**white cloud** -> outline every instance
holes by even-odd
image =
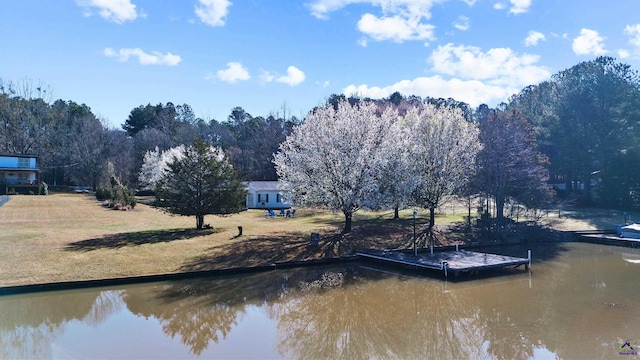
[[[250,75],[247,69],[243,67],[241,63],[237,62],[229,62],[226,69],[222,70],[218,70],[216,73],[217,78],[225,82],[230,83],[235,83],[239,81],[250,80]]]
[[[433,65],[432,70],[438,73],[462,78],[486,81],[492,85],[506,86],[512,88],[535,84],[547,78],[551,75],[549,70],[543,67],[535,65],[539,60],[539,56],[527,54],[519,55],[509,48],[493,48],[483,53],[480,48],[471,46],[455,46],[450,43],[434,49],[429,60]]]
[[[640,58],[640,24],[633,25],[627,25],[624,30],[623,33],[629,37],[628,41],[631,46],[631,49],[622,49],[618,50],[618,56],[623,59],[627,58],[631,58],[632,56],[636,58]]]
[[[609,51],[605,51],[603,43],[604,39],[597,31],[584,28],[582,28],[579,36],[574,39],[572,44],[572,48],[575,54],[580,55],[595,55],[597,56],[606,54]]]
[[[622,59],[628,58],[632,55],[631,54],[628,50],[624,49],[620,49],[619,51],[618,49],[618,56]]]
[[[468,4],[466,5],[473,6],[476,2],[477,0],[462,0],[466,3]]]
[[[458,29],[458,30],[465,31],[469,29],[470,27],[469,19],[468,17],[463,15],[463,16],[458,17],[458,19],[453,23],[454,27]]]
[[[229,12],[229,7],[233,4],[228,0],[198,0],[199,4],[196,5],[195,9],[195,13],[202,22],[208,25],[213,26],[225,26],[225,19]]]
[[[327,19],[329,13],[355,3],[365,3],[380,8],[380,16],[369,13],[363,14],[357,24],[358,29],[373,40],[380,41],[390,40],[398,43],[410,40],[434,40],[433,30],[434,26],[423,21],[431,18],[431,9],[434,4],[449,1],[447,0],[316,0],[309,5],[312,15],[321,19]],[[362,39],[358,41],[361,46],[366,46],[368,40]],[[476,0],[464,0],[468,3],[474,3]]]
[[[429,96],[439,98],[453,98],[459,101],[463,101],[474,107],[483,103],[488,104],[493,104],[507,99],[507,97],[514,93],[510,90],[499,86],[490,85],[477,80],[444,79],[440,76],[436,75],[431,77],[419,77],[412,80],[403,80],[388,86],[382,87],[363,85],[351,85],[342,90],[346,96],[354,95],[373,98],[382,98],[387,97],[397,91],[403,94],[425,97]]]
[[[432,40],[435,38],[433,32],[434,26],[420,23],[418,18],[408,19],[400,16],[384,17],[379,18],[371,14],[366,13],[362,16],[357,25],[358,29],[363,33],[367,35],[371,38],[377,41],[391,40],[398,43],[409,40]]]
[[[92,8],[97,8],[98,14],[105,19],[120,24],[126,21],[132,21],[136,19],[138,15],[136,9],[136,5],[132,4],[129,0],[76,0],[77,4],[85,9],[84,16],[92,16]],[[140,16],[144,16],[142,12]]]
[[[181,57],[168,52],[165,54],[155,51],[149,54],[138,48],[124,48],[117,51],[112,48],[105,48],[102,53],[108,57],[114,57],[121,62],[127,62],[130,57],[136,57],[141,65],[158,65],[177,66],[181,61]]]
[[[466,102],[472,106],[477,106],[483,103],[494,105],[502,101],[507,101],[509,96],[519,91],[525,86],[538,83],[549,78],[552,73],[546,68],[536,65],[539,60],[539,56],[526,54],[520,55],[507,48],[495,48],[483,53],[479,48],[470,46],[455,46],[450,43],[434,50],[429,60],[432,64],[432,70],[436,75],[428,77],[419,77],[412,80],[403,80],[387,86],[350,85],[343,90],[345,95],[356,95],[377,98],[387,97],[395,91],[405,94],[446,98],[450,97],[460,101]]]
[[[519,14],[528,12],[530,5],[531,7],[532,0],[509,0],[512,5],[512,6],[509,11],[511,13],[515,14]]]
[[[526,47],[535,46],[540,42],[538,41],[546,41],[546,36],[542,33],[536,31],[530,30],[532,31],[529,31],[528,35],[524,41],[524,43]]]
[[[294,66],[289,66],[287,69],[287,74],[285,75],[278,76],[271,72],[266,70],[261,70],[260,80],[264,83],[267,83],[275,81],[276,82],[288,84],[290,86],[294,86],[298,85],[304,81],[306,77],[303,71]]]
[[[635,47],[636,49],[640,51],[640,24],[635,24],[637,25],[627,25],[624,30],[624,34],[628,36],[629,36],[629,43]]]
[[[509,9],[509,13],[516,14],[520,14],[528,12],[530,7],[532,3],[532,0],[508,0],[511,5]],[[493,4],[493,8],[497,10],[502,10],[506,9],[508,5],[503,2],[497,2]]]
[[[267,83],[271,82],[275,80],[275,75],[274,75],[270,72],[265,70],[261,70],[261,73],[259,77],[262,83]]]
[[[335,11],[352,4],[359,4],[363,3],[382,8],[383,14],[388,15],[398,14],[404,17],[411,17],[415,16],[431,18],[430,9],[434,4],[449,1],[447,0],[314,0],[309,6],[313,16],[322,19],[327,19],[329,13]],[[475,3],[476,0],[464,0],[469,4]]]
[[[290,86],[295,86],[301,84],[305,79],[305,73],[294,66],[289,66],[287,69],[287,75],[281,76],[275,79],[276,82],[284,83]]]

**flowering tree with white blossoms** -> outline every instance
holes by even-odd
[[[300,205],[323,206],[334,211],[342,211],[345,217],[344,233],[351,232],[352,216],[359,208],[375,208],[380,201],[379,175],[392,152],[388,150],[393,140],[393,126],[397,119],[397,113],[392,110],[387,110],[377,116],[375,104],[362,102],[353,106],[345,101],[338,103],[337,110],[329,104],[317,109],[308,115],[304,123],[296,127],[281,145],[279,152],[274,155],[274,162],[278,176],[290,189],[294,202]]]
[[[157,183],[168,169],[168,165],[174,158],[179,159],[183,156],[185,148],[183,144],[172,148],[165,151],[159,151],[158,146],[152,151],[147,151],[144,157],[138,180],[140,188],[155,191]]]
[[[431,104],[426,104],[422,106],[410,109],[404,118],[410,139],[409,159],[412,164],[407,175],[414,180],[413,198],[417,204],[430,210],[430,222],[429,227],[433,228],[435,221],[435,209],[445,203],[460,188],[467,183],[474,173],[476,156],[481,147],[478,137],[479,131],[476,125],[467,121],[464,117],[460,109],[442,106],[438,107]]]
[[[402,119],[394,123],[391,136],[393,140],[387,143],[387,160],[379,173],[379,196],[380,200],[378,204],[381,208],[390,209],[394,209],[394,219],[399,219],[399,210],[404,208],[412,202],[412,193],[415,186],[415,179],[409,176],[413,165],[410,158],[411,143],[410,145],[411,135],[407,127],[403,125]]]

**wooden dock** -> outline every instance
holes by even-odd
[[[367,250],[355,253],[359,256],[380,261],[410,266],[427,269],[443,271],[446,278],[450,272],[455,273],[506,267],[509,266],[518,266],[525,265],[525,269],[529,269],[530,265],[530,258],[521,258],[494,254],[474,252],[465,250],[427,253],[428,254],[420,253],[416,256],[410,253],[398,251],[382,250]]]
[[[584,242],[599,244],[619,246],[636,248],[640,246],[640,239],[632,238],[625,237],[625,238],[619,236],[612,232],[594,233],[596,232],[588,232],[575,232],[575,234],[579,236],[580,240]]]

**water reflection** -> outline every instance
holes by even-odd
[[[120,291],[101,292],[95,291],[69,291],[63,293],[10,296],[0,299],[0,358],[6,359],[23,358],[31,359],[52,357],[51,346],[59,335],[65,332],[67,324],[75,320],[92,325],[98,325],[112,314],[120,310],[122,305],[119,295]]]
[[[553,250],[554,255],[534,263],[532,273],[517,272],[513,275],[453,283],[405,272],[390,271],[366,264],[291,270],[222,278],[128,286],[116,289],[101,289],[0,297],[0,358],[42,358],[65,357],[55,351],[62,346],[75,350],[75,357],[130,357],[133,348],[143,357],[259,357],[355,359],[376,358],[471,358],[526,359],[547,356],[563,358],[617,358],[620,344],[629,340],[634,346],[640,344],[640,295],[637,291],[640,264],[628,260],[640,259],[640,251],[585,244],[569,244],[566,251]],[[116,338],[114,323],[118,323],[118,346],[111,348],[74,345],[69,338],[82,326],[92,326],[100,336]],[[75,341],[92,344],[109,339],[86,337]],[[147,335],[141,336],[141,325]]]

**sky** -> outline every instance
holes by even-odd
[[[85,104],[110,127],[119,128],[136,106],[161,103],[189,104],[197,117],[225,121],[234,107],[241,107],[253,116],[273,115],[302,118],[315,106],[322,105],[331,94],[377,98],[384,98],[397,91],[406,96],[454,98],[475,107],[483,103],[494,107],[525,87],[550,79],[550,75],[605,54],[640,70],[640,1],[585,0],[178,0],[3,0],[0,45],[0,77],[4,82],[44,85],[51,100],[62,99]]]

